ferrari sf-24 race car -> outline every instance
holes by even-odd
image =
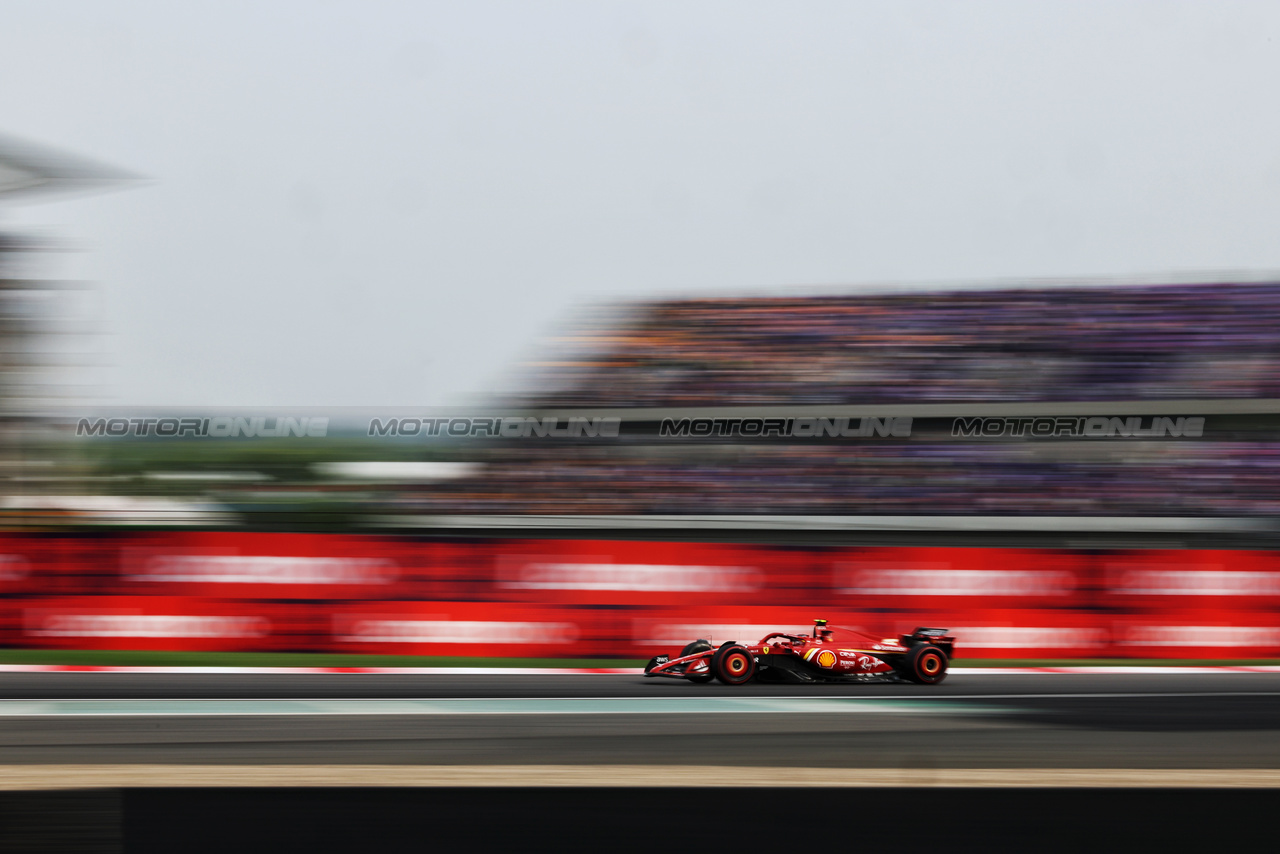
[[[828,627],[825,620],[816,620],[812,636],[773,632],[754,644],[746,645],[731,641],[716,647],[708,640],[699,638],[686,646],[677,657],[663,655],[652,658],[644,670],[647,677],[675,677],[702,684],[717,679],[727,685],[740,685],[755,679],[766,682],[912,682],[934,685],[944,680],[954,649],[955,638],[948,635],[946,629],[922,627],[900,637],[879,639],[852,629]]]

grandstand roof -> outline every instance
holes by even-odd
[[[0,203],[14,198],[59,193],[113,189],[126,182],[140,180],[139,176],[80,157],[69,155],[55,149],[0,135]]]

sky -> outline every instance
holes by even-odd
[[[136,406],[427,406],[480,400],[512,381],[514,365],[548,352],[544,339],[587,304],[668,296],[901,287],[1056,279],[1196,277],[1280,271],[1280,111],[1273,106],[1280,73],[1280,4],[1224,2],[606,2],[22,2],[0,0],[0,132],[82,155],[144,177],[121,191],[0,207],[0,228],[55,236],[69,249],[45,260],[46,274],[92,282],[93,401]]]

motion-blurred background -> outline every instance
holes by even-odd
[[[637,660],[700,636],[737,639],[816,618],[895,633],[921,623],[953,628],[962,658],[1279,658],[1280,375],[1277,121],[1267,109],[1280,17],[1270,5],[1065,7],[813,5],[800,17],[761,5],[277,5],[269,16],[233,4],[177,17],[152,4],[15,5],[17,26],[0,35],[6,138],[0,141],[1,516],[0,641],[11,660],[130,660],[118,651],[189,653],[203,663],[242,653]],[[555,434],[575,417],[619,424],[612,435]],[[502,434],[495,419],[536,419],[540,430]],[[165,435],[162,424],[185,418],[207,426]]]

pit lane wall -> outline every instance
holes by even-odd
[[[591,540],[499,539],[459,542],[388,536],[171,531],[121,534],[0,535],[0,645],[11,648],[219,651],[303,651],[408,655],[644,658],[703,636],[718,641],[755,639],[770,631],[811,626],[815,617],[889,636],[922,625],[951,628],[963,658],[1280,658],[1280,552],[1242,550],[1072,550],[958,547],[798,547]]]

